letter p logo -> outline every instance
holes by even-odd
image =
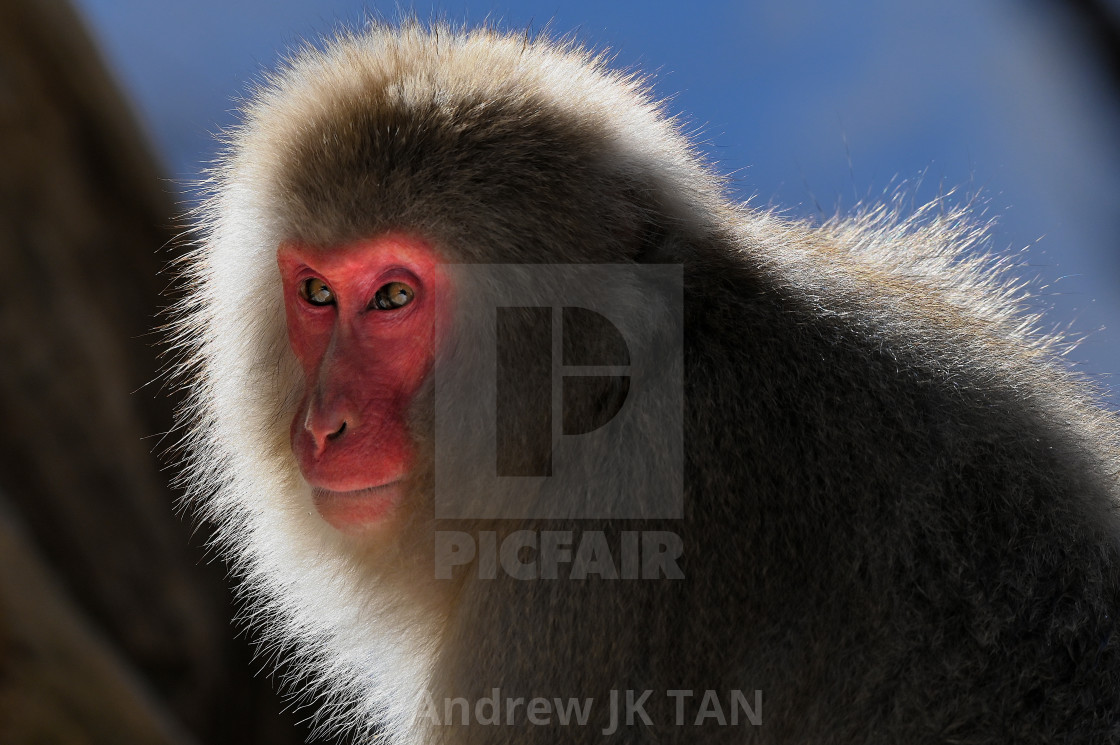
[[[437,518],[633,518],[680,517],[683,503],[683,324],[682,269],[674,265],[459,265],[452,268],[457,297],[437,314],[435,380],[435,489]]]
[[[630,352],[619,329],[607,318],[593,310],[576,306],[523,308],[497,307],[497,342],[496,463],[498,476],[552,476],[552,449],[559,437],[584,435],[604,426],[622,410],[629,390]],[[525,365],[527,355],[546,361],[544,365]],[[555,343],[559,339],[561,366],[557,371]],[[519,388],[527,388],[526,395],[517,395]]]

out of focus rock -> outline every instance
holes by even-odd
[[[32,739],[36,742],[171,742],[158,708],[205,743],[302,742],[305,732],[267,712],[280,710],[267,679],[253,679],[244,640],[233,640],[223,571],[202,561],[198,538],[174,515],[174,498],[154,454],[171,422],[170,404],[156,391],[158,360],[151,331],[166,278],[157,274],[173,254],[159,251],[171,240],[174,208],[168,188],[133,118],[75,13],[63,0],[5,0],[0,3],[0,486],[14,519],[25,528],[26,540],[17,546],[7,526],[1,526],[0,637],[0,734],[4,717],[22,714],[27,722],[56,720],[73,728],[126,726],[138,739]]]

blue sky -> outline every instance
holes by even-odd
[[[548,28],[615,51],[618,65],[655,73],[657,91],[685,116],[708,152],[733,179],[738,196],[801,216],[832,214],[905,183],[915,186],[919,202],[955,187],[962,202],[978,191],[987,199],[986,214],[997,219],[992,246],[1021,254],[1028,275],[1039,278],[1038,302],[1048,309],[1048,323],[1089,336],[1071,356],[1086,370],[1120,391],[1120,136],[1120,113],[1116,101],[1079,56],[1084,45],[1043,2],[1016,0],[840,3],[817,0],[769,0],[680,4],[554,2],[455,2],[411,5],[421,18],[440,14],[454,21],[495,19],[512,28]],[[358,25],[368,11],[396,17],[398,3],[276,0],[77,0],[134,104],[170,175],[186,183],[216,150],[210,134],[229,122],[244,84],[301,39],[321,35],[341,24]]]

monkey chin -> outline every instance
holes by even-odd
[[[312,493],[314,504],[321,517],[330,525],[343,534],[352,535],[365,534],[387,522],[401,501],[404,488],[402,477],[381,485],[351,491],[335,491],[313,486]]]

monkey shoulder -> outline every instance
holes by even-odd
[[[962,727],[1014,726],[1028,742],[1079,720],[1087,741],[1106,741],[1119,712],[1115,692],[1120,684],[1120,555],[1116,517],[1118,456],[1116,417],[1097,404],[1094,390],[1051,354],[1054,342],[1025,339],[1014,322],[1019,311],[999,280],[971,275],[977,267],[914,275],[915,260],[863,254],[829,236],[798,236],[799,246],[725,245],[685,270],[686,428],[690,516],[694,536],[721,536],[728,543],[710,563],[694,561],[691,570],[720,585],[719,563],[758,567],[723,588],[772,646],[752,653],[777,669],[792,663],[782,650],[820,638],[844,639],[825,654],[853,672],[836,683],[893,709],[882,725],[897,734]],[[730,510],[711,494],[721,488],[736,495]],[[942,285],[969,282],[967,290]]]
[[[685,270],[687,440],[695,474],[714,470],[735,481],[748,511],[762,503],[780,512],[767,525],[796,532],[807,553],[835,544],[852,562],[881,561],[883,570],[925,572],[931,583],[956,581],[980,588],[1051,593],[1062,571],[1117,579],[1117,472],[1120,468],[1117,418],[1095,402],[1095,391],[1052,354],[1056,341],[1024,337],[1017,299],[1007,294],[1005,280],[981,275],[983,265],[954,266],[943,246],[909,248],[905,238],[897,238],[894,253],[862,254],[856,238],[826,226],[818,236],[793,228],[796,246],[723,246],[723,261],[709,259]],[[910,227],[913,243],[931,243],[930,233]],[[856,541],[830,540],[836,528],[850,530]]]

